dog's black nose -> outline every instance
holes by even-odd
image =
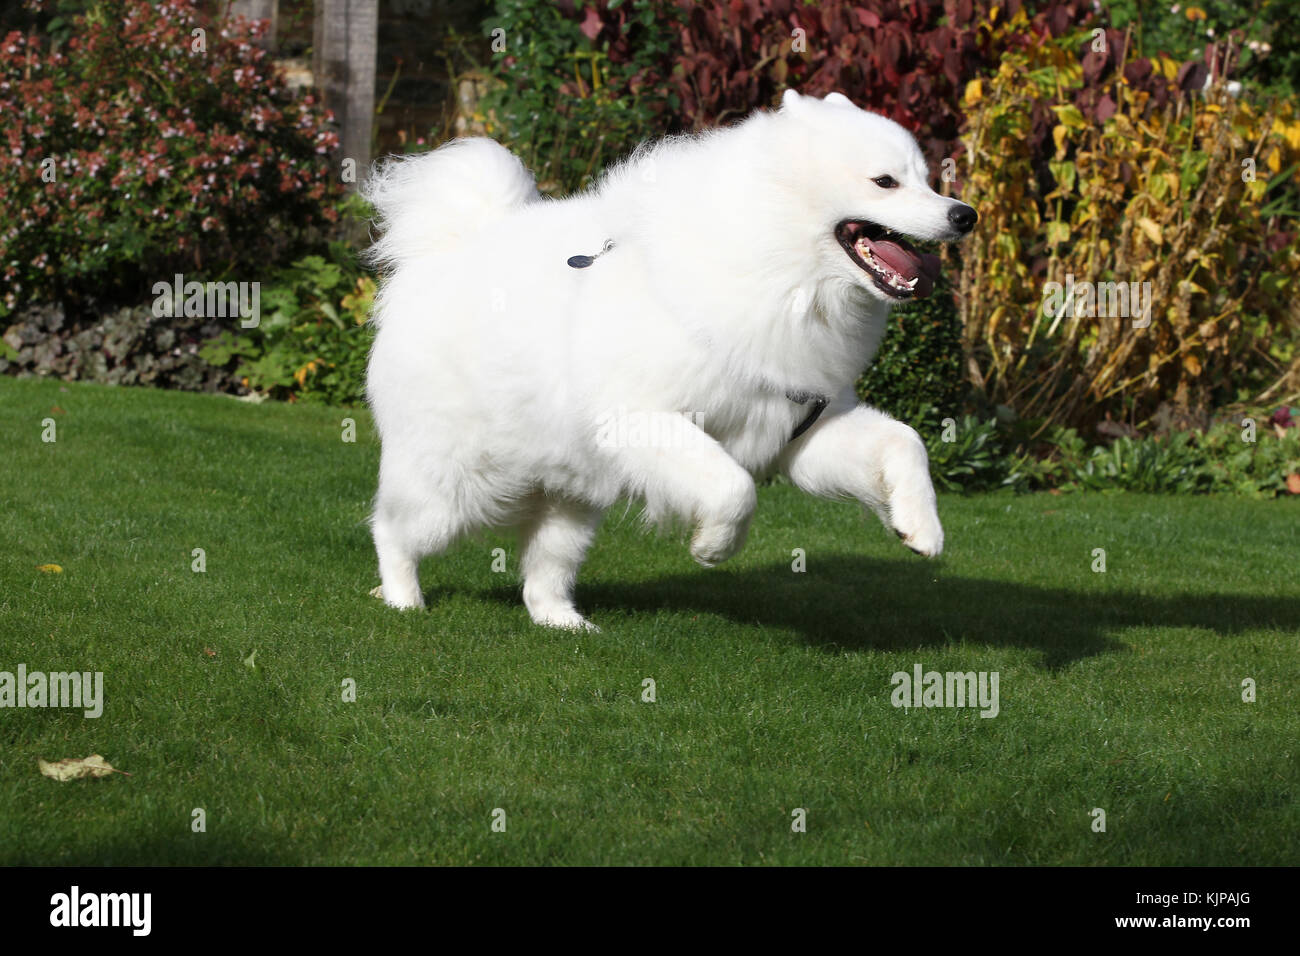
[[[974,226],[978,219],[978,213],[971,207],[964,204],[958,204],[949,208],[948,217],[953,226],[963,234],[968,233]]]

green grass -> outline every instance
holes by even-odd
[[[556,633],[529,624],[514,575],[491,572],[492,548],[505,547],[514,570],[514,541],[488,536],[424,564],[428,611],[399,614],[367,596],[378,580],[365,522],[379,450],[365,413],[150,391],[0,380],[5,543],[0,550],[0,669],[103,671],[107,704],[99,720],[66,710],[0,710],[0,864],[640,864],[1299,864],[1300,675],[1297,502],[1123,495],[943,497],[948,550],[940,563],[918,559],[854,506],[815,501],[786,486],[765,487],[747,549],[720,570],[695,568],[681,540],[644,534],[634,514],[610,512],[579,583],[578,605],[604,628],[601,634]],[[970,709],[894,709],[890,674],[924,669],[999,672],[1001,714],[991,720]],[[39,776],[36,761],[100,754],[133,776],[60,783]],[[357,443],[340,441],[343,416],[357,419]],[[791,832],[793,809],[807,809],[807,833]],[[41,442],[43,418],[57,420],[57,442]],[[1093,548],[1106,549],[1107,573],[1091,571]],[[807,572],[791,572],[792,549],[806,550]],[[207,832],[191,832],[192,809],[206,810]],[[657,682],[657,703],[640,701],[644,678]],[[1258,702],[1243,703],[1240,683],[1257,681]],[[507,831],[491,832],[493,808],[506,810]],[[191,571],[193,548],[206,550],[206,573]],[[1094,807],[1106,810],[1106,833],[1091,831]],[[341,701],[344,678],[356,680],[357,702]]]

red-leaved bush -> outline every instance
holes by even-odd
[[[787,86],[818,97],[838,90],[862,106],[886,114],[917,133],[925,153],[934,161],[954,154],[962,121],[961,98],[966,82],[995,66],[1001,49],[987,25],[1024,7],[1022,0],[820,0],[816,5],[793,0],[663,0],[664,18],[680,23],[678,40],[661,72],[671,92],[669,125],[681,129],[697,129],[739,118],[756,108],[773,105]],[[587,36],[607,45],[611,62],[627,55],[622,42],[628,5],[602,2],[573,12]],[[1040,4],[1032,20],[1035,33],[1057,35],[1088,20],[1093,8],[1086,0],[1055,0]]]
[[[49,49],[41,36],[10,31],[0,46],[0,316],[26,302],[140,302],[155,281],[170,280],[173,271],[200,273],[205,280],[260,274],[267,266],[296,255],[313,232],[338,217],[332,200],[338,193],[326,155],[338,142],[325,111],[310,97],[295,100],[254,41],[261,33],[257,24],[213,25],[190,0],[100,0],[79,17],[64,48]]]
[[[1090,0],[818,0],[641,0],[629,2],[558,0],[558,9],[617,66],[633,66],[626,92],[633,94],[652,84],[665,94],[655,100],[662,128],[679,131],[700,129],[741,118],[755,109],[774,106],[787,86],[818,97],[837,90],[867,108],[887,115],[914,131],[931,161],[960,156],[966,84],[994,71],[1006,50],[1045,42],[1083,26],[1099,31],[1079,53],[1087,82],[1075,102],[1088,120],[1102,123],[1115,108],[1101,90],[1122,69],[1125,83],[1148,93],[1152,110],[1190,89],[1199,89],[1209,73],[1221,74],[1225,67],[1212,43],[1206,49],[1206,63],[1183,64],[1176,76],[1166,75],[1134,49],[1133,37],[1112,28]],[[648,18],[672,31],[673,41],[650,51],[630,41]],[[1042,121],[1034,125],[1037,140],[1056,123],[1044,104]],[[1024,10],[1026,27],[1010,31],[1002,28]],[[571,84],[561,90],[574,98],[586,94]]]

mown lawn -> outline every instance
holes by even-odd
[[[217,397],[3,379],[0,391],[5,540],[0,552],[0,669],[103,671],[107,704],[97,720],[69,710],[0,709],[0,863],[9,864],[1293,864],[1300,863],[1300,597],[1296,595],[1300,502],[1123,495],[943,497],[948,552],[939,563],[918,559],[853,506],[814,501],[785,486],[766,487],[746,551],[720,570],[697,569],[680,540],[644,534],[634,513],[610,512],[579,585],[579,606],[604,628],[598,635],[536,629],[519,603],[513,540],[485,538],[424,564],[428,611],[395,613],[367,595],[378,580],[365,522],[379,450],[364,412],[244,403]],[[924,670],[999,672],[1000,714],[986,720],[974,709],[892,707],[892,673]],[[100,754],[133,776],[61,783],[39,776],[36,761]],[[341,441],[343,417],[357,420],[357,442]],[[509,572],[492,572],[495,547],[506,548]],[[56,420],[57,442],[42,442],[43,418]],[[791,832],[794,809],[806,809],[806,833]],[[1106,573],[1093,572],[1093,548],[1106,549]],[[1243,679],[1257,682],[1257,701],[1242,702]],[[192,832],[193,809],[206,811],[206,832]],[[1094,807],[1106,811],[1106,832],[1092,831]],[[493,809],[505,810],[506,832],[492,832]],[[806,552],[806,573],[791,571],[795,548]],[[193,549],[205,550],[206,572],[192,571]],[[654,679],[657,701],[642,702],[644,679]],[[357,701],[342,700],[347,678],[356,681]]]

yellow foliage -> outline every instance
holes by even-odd
[[[1273,197],[1264,168],[1274,176],[1300,160],[1300,122],[1291,103],[1251,105],[1231,98],[1219,87],[1192,101],[1175,97],[1162,108],[1114,74],[1102,82],[1118,111],[1103,124],[1085,115],[1073,102],[1083,83],[1078,64],[1079,34],[1014,47],[1004,55],[996,74],[968,85],[966,151],[973,161],[960,195],[981,213],[976,230],[960,249],[959,299],[973,376],[992,401],[1010,405],[1022,416],[1075,424],[1119,405],[1142,414],[1167,399],[1200,404],[1232,385],[1244,361],[1279,344],[1278,356],[1300,355],[1300,312],[1283,293],[1300,273],[1300,249],[1269,249],[1262,239],[1273,227],[1259,213]],[[1096,288],[1095,309],[1046,308],[1049,284],[1065,282]],[[1056,121],[1049,130],[1054,157],[1034,152],[1033,121],[1045,106]],[[1243,181],[1241,161],[1253,157],[1262,169],[1253,182]],[[1162,56],[1154,64],[1162,77],[1175,78],[1178,64]],[[1136,287],[1145,315],[1121,309]]]
[[[306,379],[310,374],[314,373],[316,369],[324,364],[321,359],[313,359],[298,369],[294,374],[294,378],[300,387],[305,386]]]
[[[1163,243],[1163,236],[1160,226],[1154,221],[1148,217],[1138,217],[1137,224],[1142,231],[1150,238],[1153,243],[1159,245]]]
[[[1292,150],[1300,153],[1300,122],[1287,122],[1281,117],[1276,117],[1273,122],[1272,131],[1283,138]]]

